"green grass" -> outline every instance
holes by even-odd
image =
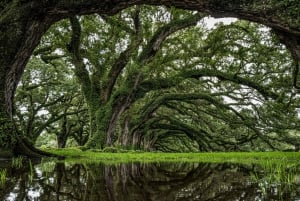
[[[72,148],[67,149],[46,149],[46,151],[62,156],[66,157],[67,161],[95,162],[112,163],[140,162],[201,162],[222,163],[226,162],[235,163],[241,163],[245,164],[256,163],[260,164],[266,161],[283,161],[287,163],[291,163],[295,164],[299,163],[300,159],[300,152],[225,152],[203,153],[163,153],[141,152],[114,153],[109,153],[93,151],[81,151],[80,149]]]
[[[257,172],[253,172],[251,176],[253,182],[257,183],[260,189],[263,194],[263,196],[267,196],[269,191],[270,193],[275,187],[277,192],[278,198],[278,200],[282,201],[286,200],[283,198],[287,195],[289,195],[294,192],[297,187],[297,183],[296,178],[298,174],[298,170],[297,165],[300,166],[297,164],[292,164],[283,160],[284,161],[272,160],[266,160],[266,161],[260,164],[261,170]]]

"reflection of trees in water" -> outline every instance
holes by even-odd
[[[57,163],[51,175],[39,181],[41,186],[43,186],[43,190],[41,194],[39,199],[47,201],[57,200],[84,200],[84,193],[88,187],[86,186],[88,174],[83,165],[75,164],[77,165],[67,165],[67,166],[63,163]]]
[[[1,161],[0,165],[0,169],[6,169],[7,173],[6,180],[4,188],[0,188],[0,200],[7,200],[9,197],[9,200],[20,201],[27,200],[25,201],[33,200],[29,192],[32,189],[37,188],[36,184],[32,182],[29,178],[30,176],[37,177],[36,173],[35,171],[31,172],[30,169],[30,165],[28,160],[23,160],[22,165],[20,168],[12,167],[12,161],[8,160],[6,161]],[[40,162],[38,161],[31,161],[30,163],[34,164]],[[32,174],[34,175],[29,175]]]
[[[217,200],[238,200],[253,201],[262,196],[258,191],[257,185],[249,181],[249,173],[253,170],[254,166],[238,166],[230,164],[210,164],[204,163],[200,164],[186,163],[138,164],[128,164],[106,165],[102,164],[66,165],[63,163],[56,163],[52,170],[44,171],[36,167],[34,176],[34,180],[30,183],[28,180],[28,170],[25,169],[18,173],[8,175],[10,180],[5,191],[1,190],[0,199],[4,201],[11,191],[14,193],[15,200],[33,200],[32,192],[39,192],[39,196],[38,200],[53,201],[65,200],[96,201],[155,201],[159,200],[163,201],[204,200],[202,201]]]
[[[141,176],[133,177],[135,176],[130,177],[131,180],[129,186],[127,183],[127,189],[130,193],[129,195],[122,192],[117,193],[119,194],[128,195],[126,198],[120,196],[118,200],[164,200],[168,201],[175,200],[241,200],[239,199],[248,200],[254,200],[256,192],[256,188],[247,181],[247,177],[235,167],[229,166],[225,164],[221,165],[207,164],[160,164],[162,165],[151,166],[149,172],[149,167],[140,171]],[[249,198],[245,197],[245,193],[247,194]],[[121,188],[114,188],[119,190]],[[117,181],[115,178],[113,181]]]

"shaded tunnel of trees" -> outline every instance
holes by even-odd
[[[47,154],[33,147],[43,145],[55,136],[58,147],[73,146],[81,146],[87,148],[121,147],[125,149],[140,149],[152,151],[200,151],[299,150],[299,90],[300,32],[299,17],[300,3],[296,1],[271,1],[263,3],[259,1],[234,1],[226,3],[217,0],[199,1],[143,1],[148,5],[140,5],[142,1],[114,1],[114,3],[93,1],[78,2],[74,1],[7,1],[0,3],[0,87],[1,104],[0,109],[0,156],[9,156],[20,153],[31,156]],[[228,24],[219,23],[212,30],[205,25],[203,20],[210,16],[219,17],[239,17]]]

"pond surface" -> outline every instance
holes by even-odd
[[[0,177],[2,177],[2,182],[0,182],[0,200],[16,200],[21,201],[25,200],[60,201],[188,201],[192,200],[207,201],[242,201],[279,200],[290,201],[300,200],[300,189],[299,174],[290,175],[290,180],[286,183],[280,183],[273,178],[273,182],[269,180],[270,176],[269,173],[263,173],[261,167],[254,165],[241,165],[225,163],[223,164],[201,163],[142,163],[112,164],[108,165],[100,162],[96,163],[80,164],[48,161],[40,163],[23,163],[21,167],[11,167],[11,161],[0,161]]]

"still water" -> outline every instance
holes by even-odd
[[[194,200],[201,201],[270,201],[276,200],[293,201],[300,200],[300,189],[299,174],[293,174],[288,182],[282,183],[275,179],[269,180],[272,175],[264,174],[260,166],[254,165],[241,165],[225,163],[223,164],[201,163],[134,163],[120,164],[88,163],[82,164],[47,161],[40,163],[36,162],[24,163],[18,167],[12,166],[10,161],[0,161],[0,177],[2,177],[2,182],[0,182],[0,200],[11,201],[11,200],[24,201],[30,200],[53,201],[190,201]]]

